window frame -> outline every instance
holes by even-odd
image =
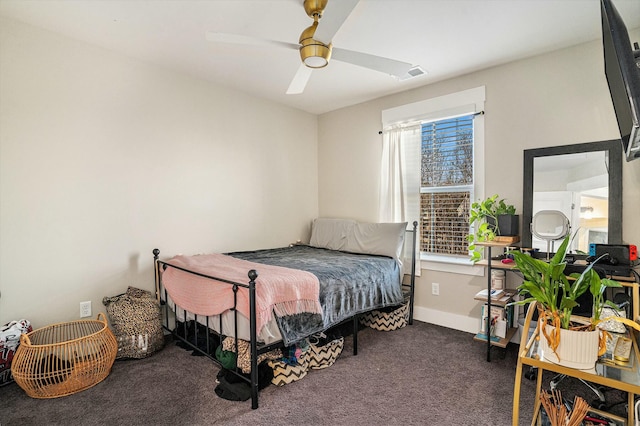
[[[473,121],[474,131],[473,182],[473,191],[471,197],[471,201],[484,198],[485,174],[484,161],[485,141],[484,116],[485,86],[478,87],[388,109],[382,111],[382,126],[400,125],[412,122],[420,122],[435,121],[458,116],[476,114]],[[421,252],[420,256],[422,269],[473,275],[483,275],[483,269],[473,265],[469,258],[458,256],[437,255]]]

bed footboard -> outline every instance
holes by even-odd
[[[238,336],[238,328],[237,293],[240,288],[248,288],[250,313],[249,318],[250,377],[248,378],[241,374],[236,356],[235,368],[231,369],[227,368],[250,385],[251,393],[252,409],[258,408],[258,355],[281,345],[277,344],[263,345],[259,347],[257,333],[256,316],[255,286],[258,275],[256,269],[248,271],[248,283],[238,283],[202,274],[184,269],[159,260],[160,250],[153,249],[156,295],[157,299],[163,307],[163,328],[184,345],[211,359],[223,369],[222,363],[216,358],[216,350],[222,343],[223,338],[228,335]],[[218,326],[219,334],[212,330],[209,317],[203,317],[189,312],[176,305],[173,317],[168,301],[169,297],[162,285],[162,275],[161,270],[169,267],[224,283],[232,286],[234,297],[234,306],[231,310],[234,318],[233,333],[225,332],[221,315]],[[238,338],[234,337],[235,354],[240,354]],[[185,319],[181,322],[179,318]]]

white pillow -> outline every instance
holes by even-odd
[[[336,250],[343,250],[347,243],[348,238],[356,224],[356,221],[348,219],[316,218],[312,225],[310,244],[311,246]]]
[[[391,257],[395,259],[400,259],[406,231],[407,221],[400,223],[356,223],[348,237],[346,245],[342,250],[357,253],[361,253],[382,255]]]

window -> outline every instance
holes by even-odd
[[[381,182],[380,219],[412,222],[417,219],[420,224],[419,243],[423,268],[452,272],[478,274],[476,270],[466,270],[456,265],[471,266],[466,237],[469,233],[468,215],[471,202],[484,197],[484,115],[485,87],[471,89],[382,111],[383,133],[383,154]]]
[[[437,255],[468,256],[468,247],[466,236],[470,233],[468,224],[470,201],[473,197],[473,114],[460,117],[422,123],[421,152],[420,222],[421,228],[421,244],[420,251]]]

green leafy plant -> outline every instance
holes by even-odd
[[[593,262],[581,273],[573,273],[567,276],[564,272],[567,264],[565,258],[571,235],[567,235],[558,250],[548,262],[533,257],[518,251],[513,251],[514,260],[517,267],[523,275],[524,281],[518,288],[519,293],[525,295],[525,299],[511,303],[521,305],[535,302],[539,313],[539,326],[551,349],[555,352],[560,342],[560,328],[589,331],[595,330],[598,323],[605,320],[617,320],[640,330],[636,323],[625,318],[619,317],[600,318],[603,308],[608,305],[617,308],[612,302],[604,300],[604,293],[607,287],[621,287],[620,283],[614,280],[600,277],[592,268],[600,259]],[[587,291],[591,292],[593,304],[593,314],[587,324],[572,322],[571,316],[574,308],[578,305],[577,299]],[[602,333],[605,337],[600,340],[600,356],[606,348],[606,333]],[[548,333],[544,324],[549,324],[553,326],[552,330]]]
[[[482,259],[482,250],[476,247],[476,242],[481,242],[492,241],[500,232],[498,225],[498,216],[505,214],[510,215],[514,215],[516,211],[514,206],[506,203],[504,199],[498,199],[499,195],[497,194],[483,200],[472,203],[469,215],[469,226],[475,226],[474,231],[467,236],[467,240],[469,243],[469,249],[471,253],[471,260],[475,263]]]

